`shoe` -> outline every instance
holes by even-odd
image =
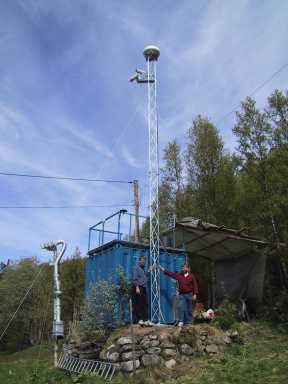
[[[138,323],[138,324],[142,326],[146,324],[145,323],[143,320],[139,320]]]
[[[148,326],[152,326],[155,324],[149,320],[144,323]]]
[[[179,322],[178,325],[178,327],[183,327],[183,322]]]

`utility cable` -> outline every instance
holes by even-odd
[[[0,341],[1,341],[13,320],[26,298],[30,292],[34,284],[40,275],[43,269],[45,264],[43,264],[41,268],[39,270],[30,286],[27,290],[25,294],[21,300],[20,303],[17,308],[13,315],[12,315],[5,328],[1,334],[0,337]]]
[[[288,67],[288,63],[287,63],[282,66],[276,71],[268,78],[262,83],[253,90],[248,96],[248,97],[252,97],[253,96],[268,83],[281,72],[287,67]],[[229,112],[224,115],[217,120],[216,120],[215,124],[217,125],[218,124],[224,120],[233,113],[234,113],[241,104],[239,103],[236,105],[235,105],[233,109]]]
[[[131,126],[135,119],[138,112],[137,106],[133,112],[128,122],[123,126],[118,135],[118,136],[115,137],[111,145],[110,146],[110,150],[112,151],[119,146],[121,139],[123,138],[127,131]],[[99,178],[101,174],[105,168],[107,163],[106,164],[103,160],[102,164],[102,168],[101,166],[97,174],[97,175]],[[132,181],[129,183],[133,183]]]
[[[132,204],[124,203],[118,203],[120,204],[102,205],[78,205],[72,206],[74,205],[52,206],[47,205],[33,206],[0,206],[0,209],[70,209],[89,208],[109,208],[123,206],[129,207],[133,205]]]
[[[134,182],[132,181],[121,180],[103,179],[83,178],[77,178],[57,176],[34,175],[28,174],[13,173],[7,172],[0,172],[0,175],[3,176],[25,177],[30,178],[50,179],[55,180],[77,181],[90,182],[94,182],[115,183],[120,183],[131,184]]]

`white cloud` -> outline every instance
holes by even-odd
[[[122,155],[124,159],[127,163],[130,166],[136,168],[143,168],[143,163],[140,159],[133,155],[125,145],[122,145],[122,151],[121,149]]]
[[[0,25],[0,131],[1,135],[0,150],[1,169],[50,175],[144,180],[147,173],[147,156],[146,87],[133,86],[126,80],[136,67],[146,68],[142,52],[145,45],[152,43],[160,45],[161,52],[158,67],[158,95],[160,119],[159,130],[161,147],[175,137],[181,142],[193,118],[200,113],[217,120],[287,61],[285,46],[288,33],[287,16],[288,2],[266,2],[242,0],[234,2],[223,0],[192,2],[188,0],[179,4],[174,2],[96,1],[85,0],[81,2],[29,0],[14,3],[8,2],[1,6]],[[76,243],[86,248],[88,226],[110,213],[113,208],[80,211],[2,211],[0,221],[1,243],[6,247],[36,251],[41,241],[64,237],[73,248]],[[35,182],[10,178],[2,178],[0,202],[7,203],[96,204],[109,204],[128,201],[129,194],[126,186],[101,184]],[[286,69],[254,96],[262,106],[267,96],[274,88],[287,86],[288,73]],[[231,116],[219,124],[227,146],[233,147],[233,137],[230,131],[234,121]],[[23,229],[15,234],[15,227]],[[142,190],[148,190],[143,182]]]

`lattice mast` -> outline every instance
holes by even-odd
[[[155,46],[146,46],[143,53],[147,63],[147,72],[139,70],[137,70],[134,76],[130,79],[131,81],[135,80],[139,83],[147,83],[148,89],[148,119],[149,141],[149,181],[150,203],[150,257],[151,277],[151,321],[154,323],[160,323],[161,308],[160,305],[160,276],[158,267],[159,263],[159,162],[158,139],[158,124],[157,101],[157,76],[156,67],[157,61],[160,55],[160,49]]]

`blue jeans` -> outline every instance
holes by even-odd
[[[192,323],[193,300],[193,294],[191,293],[187,293],[185,294],[181,294],[179,295],[180,307],[180,316],[179,320],[185,324],[188,324]]]

